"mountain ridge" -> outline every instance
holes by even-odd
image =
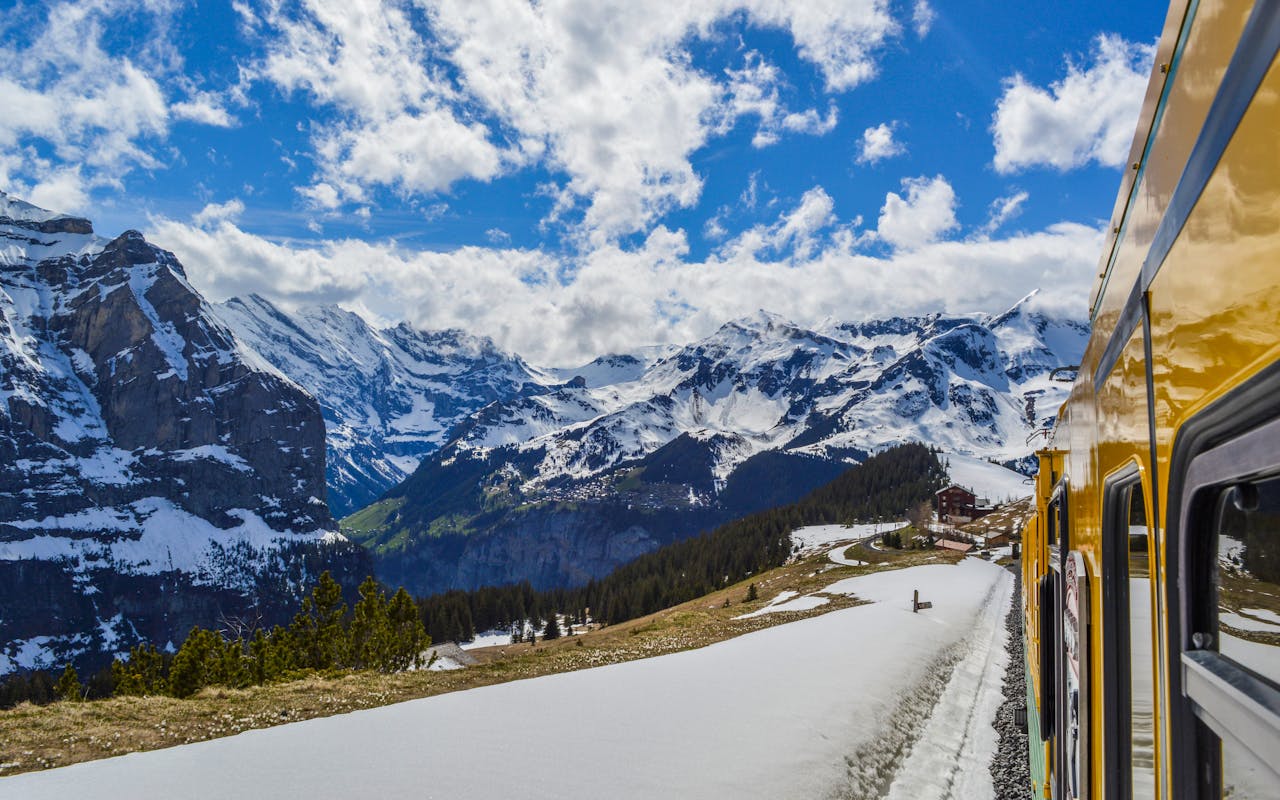
[[[343,524],[349,535],[373,549],[383,573],[422,592],[528,578],[542,588],[582,580],[583,563],[573,563],[574,553],[593,553],[591,578],[608,571],[612,536],[628,557],[753,510],[737,503],[811,463],[853,464],[892,444],[918,440],[950,453],[1025,468],[1030,452],[1025,436],[1051,419],[1067,390],[1049,378],[1054,369],[1076,363],[1088,333],[1084,323],[1044,312],[1034,293],[1003,314],[903,317],[806,329],[767,311],[727,322],[709,336],[661,355],[643,368],[629,361],[618,382],[575,380],[491,403],[456,424],[450,442],[424,459],[415,473]],[[726,493],[741,465],[767,452],[781,460],[751,477],[752,491]],[[817,486],[804,481],[788,490],[802,493]],[[784,503],[798,498],[786,493],[772,498]],[[515,540],[530,535],[539,545]]]

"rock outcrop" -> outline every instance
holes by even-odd
[[[190,624],[215,625],[219,616],[273,615],[273,605],[287,605],[307,571],[280,559],[291,552],[316,567],[326,560],[323,543],[341,541],[325,501],[323,420],[316,399],[243,346],[190,285],[178,259],[130,230],[109,241],[94,235],[90,222],[45,211],[0,193],[0,587],[0,672],[113,653],[140,639],[180,642]]]

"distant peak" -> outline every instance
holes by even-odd
[[[8,224],[45,233],[93,234],[92,223],[86,219],[50,211],[20,199],[0,190],[0,224]]]
[[[754,330],[769,330],[775,328],[790,328],[795,326],[789,319],[779,314],[763,309],[758,309],[751,313],[730,321],[723,327],[735,327]]]

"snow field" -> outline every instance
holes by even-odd
[[[846,525],[823,525],[802,527],[791,533],[793,544],[799,546],[799,554],[807,554],[815,552],[823,547],[842,542],[850,542],[901,528],[908,524],[905,520],[878,523]]]
[[[240,734],[233,737],[0,779],[0,797],[30,800],[85,796],[105,799],[180,795],[190,798],[296,797],[531,798],[763,798],[836,796],[846,782],[847,758],[891,733],[896,698],[929,677],[928,667],[960,647],[966,654],[960,663],[994,670],[998,659],[978,655],[981,641],[992,639],[991,620],[1000,621],[1012,578],[1008,572],[975,558],[953,565],[927,565],[841,580],[824,591],[854,593],[869,603],[756,632],[696,650],[639,661],[509,683]],[[965,684],[957,684],[949,701],[939,703],[922,741],[944,741],[943,732],[980,727],[987,708],[979,701],[964,724]],[[961,749],[967,770],[986,772],[994,739],[968,738]],[[922,744],[907,757],[907,767],[938,772]],[[913,614],[909,607],[914,587],[936,603],[930,611]],[[951,786],[980,788],[967,772],[952,778]],[[565,770],[566,762],[593,765],[587,770]],[[946,682],[976,679],[959,671]],[[897,770],[896,780],[906,787],[911,776]]]
[[[1030,496],[1032,492],[1032,486],[1022,474],[980,458],[944,452],[943,457],[949,461],[949,478],[951,482],[968,488],[979,497],[994,503]]]

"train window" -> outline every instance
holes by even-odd
[[[1280,684],[1280,477],[1238,484],[1220,492],[1216,525],[1218,561],[1215,585],[1218,613],[1219,653],[1275,684]]]
[[[1280,684],[1280,477],[1237,484],[1219,492],[1215,525],[1217,561],[1214,585],[1218,620],[1217,643],[1219,654],[1271,683]],[[1228,736],[1221,743],[1221,785],[1224,798],[1250,798],[1275,797],[1276,779],[1253,753]]]
[[[1277,459],[1280,424],[1278,419],[1196,455],[1187,467],[1180,515],[1179,570],[1186,593],[1181,601],[1180,670],[1181,692],[1194,719],[1180,752],[1194,758],[1194,769],[1181,776],[1182,785],[1196,787],[1194,796],[1240,800],[1275,799],[1280,781],[1280,471]]]
[[[1104,628],[1106,639],[1103,647],[1104,671],[1103,692],[1108,695],[1109,764],[1107,781],[1109,794],[1131,798],[1152,798],[1156,797],[1155,742],[1155,662],[1152,644],[1151,583],[1151,534],[1142,484],[1134,478],[1107,488],[1107,529],[1104,541],[1103,592],[1111,622]]]

